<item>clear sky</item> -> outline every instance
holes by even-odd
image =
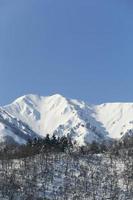
[[[114,102],[114,101],[129,102],[133,101],[133,0],[0,0],[0,104],[3,105],[9,103],[16,98],[25,94],[32,93],[43,95],[50,95],[55,93],[59,93],[67,97],[81,99],[91,103]]]

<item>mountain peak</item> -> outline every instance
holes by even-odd
[[[29,94],[21,97],[17,99],[11,104],[3,107],[7,112],[16,118],[20,120],[26,124],[40,136],[45,136],[47,133],[51,135],[55,134],[59,136],[66,135],[71,136],[73,140],[77,141],[77,143],[81,145],[91,142],[95,140],[100,141],[104,139],[113,138],[118,139],[122,137],[128,130],[133,129],[133,103],[106,103],[99,105],[90,105],[82,101],[74,100],[66,98],[60,94],[54,94],[50,96],[45,96],[45,97],[33,94]]]
[[[56,94],[52,94],[51,97],[60,98],[66,98],[64,96],[58,93],[54,93]]]
[[[22,96],[17,98],[14,102],[19,102],[27,100],[34,100],[32,101],[39,99],[41,99],[41,96],[33,94],[26,94],[28,95],[24,95]]]
[[[61,99],[66,99],[63,95],[59,94],[54,94],[50,96],[42,96],[34,94],[28,94],[24,95],[20,97],[19,97],[14,101],[12,102],[15,103],[28,102],[28,101],[33,102],[38,102],[45,98],[46,100],[46,98],[50,98],[54,100]]]

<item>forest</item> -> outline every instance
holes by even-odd
[[[100,144],[95,142],[79,148],[77,145],[72,143],[71,139],[64,136],[61,138],[57,138],[53,135],[51,138],[48,134],[44,139],[34,138],[33,140],[29,140],[27,144],[19,146],[15,144],[1,146],[0,153],[0,199],[3,200],[132,200],[133,198],[133,138],[131,137],[121,141],[114,141],[109,144],[104,143]]]

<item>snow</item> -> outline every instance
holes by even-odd
[[[82,101],[70,99],[68,99],[59,94],[54,95],[45,97],[31,94],[30,95],[26,95],[19,98],[9,105],[5,106],[2,108],[16,118],[27,124],[27,125],[39,135],[43,137],[47,134],[51,135],[54,133],[59,136],[65,135],[69,134],[72,138],[77,144],[82,145],[87,142],[92,143],[94,140],[99,141],[111,138],[120,139],[124,133],[128,130],[133,128],[133,103],[106,103],[99,105],[91,105]]]
[[[121,133],[125,134],[128,130],[133,129],[133,123],[131,123],[133,118],[133,103],[108,103],[97,106],[95,108],[96,111],[94,116],[96,120],[101,122],[106,129],[109,134],[110,137],[113,138],[119,139],[123,136],[122,135]]]
[[[15,142],[19,144],[25,144],[26,142],[29,138],[37,136],[35,132],[29,128],[29,127],[26,123],[22,122],[22,121],[11,114],[1,107],[0,110],[0,142],[8,142],[13,143]]]
[[[1,141],[0,142],[2,142],[2,144],[5,140],[5,138],[13,138],[16,143],[21,144],[25,144],[26,142],[26,141],[19,137],[10,130],[5,126],[3,125],[5,124],[0,123],[0,137]]]

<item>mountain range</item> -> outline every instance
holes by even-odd
[[[84,145],[87,143],[91,143],[94,141],[101,142],[104,140],[120,139],[130,133],[132,133],[133,125],[133,103],[106,103],[99,105],[92,105],[87,103],[83,101],[70,99],[66,98],[61,95],[57,94],[50,96],[45,97],[31,94],[20,97],[10,104],[2,107],[0,107],[0,142],[14,142],[20,144],[25,144],[27,140],[32,138],[39,137],[44,138],[48,133],[51,137],[53,134],[59,137],[64,136],[62,135],[68,136],[79,145]]]

